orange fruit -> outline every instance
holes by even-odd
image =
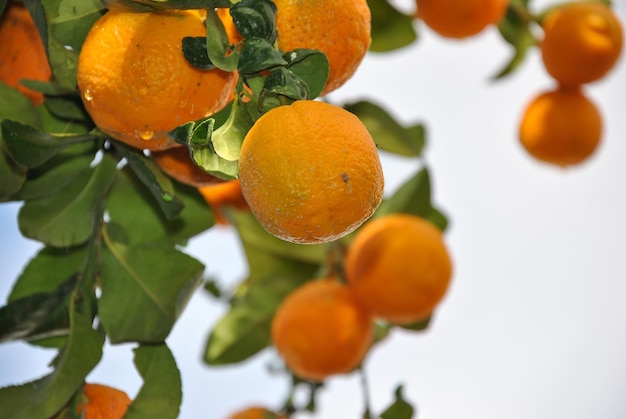
[[[393,214],[378,218],[367,223],[357,233],[348,251],[345,263],[345,273],[350,288],[360,302],[377,317],[392,323],[403,324],[413,323],[427,318],[443,298],[448,288],[452,273],[452,264],[440,230],[427,221],[417,216],[406,214]]]
[[[282,415],[278,415],[263,407],[257,406],[253,406],[232,414],[228,419],[286,419],[286,416]]]
[[[286,52],[299,48],[317,49],[325,53],[329,61],[329,77],[321,95],[326,94],[338,88],[353,76],[369,48],[371,42],[370,29],[371,14],[366,0],[274,0],[277,8],[276,21],[276,26],[278,34],[278,44],[281,50]]]
[[[29,12],[23,4],[9,1],[0,20],[0,81],[17,89],[29,98],[34,105],[40,105],[43,101],[43,94],[32,90],[20,84],[20,80],[27,79],[42,81],[48,81],[51,77],[51,71],[43,44],[36,26]]]
[[[602,121],[600,113],[595,104],[588,99],[580,89],[570,89],[561,87],[554,90],[541,93],[530,102],[523,115],[519,129],[519,136],[522,146],[536,159],[561,166],[566,166],[581,163],[593,154],[600,142],[602,134]]]
[[[178,145],[168,138],[168,132],[179,125],[208,116],[222,109],[232,97],[234,74],[215,69],[201,70],[190,65],[183,56],[181,46],[182,38],[189,36],[206,36],[206,28],[199,13],[192,11],[181,11],[136,13],[120,11],[109,11],[93,25],[85,41],[79,56],[77,79],[84,105],[98,127],[112,137],[139,149],[160,150]]]
[[[373,317],[358,301],[348,287],[332,279],[311,281],[298,288],[287,296],[277,310],[273,319],[271,331],[274,344],[289,369],[302,378],[319,382],[332,375],[351,372],[361,363],[372,342],[374,326]]]
[[[79,415],[84,414],[84,419],[122,419],[131,401],[126,393],[115,388],[100,384],[86,383],[83,389],[86,402],[79,405],[78,410]]]
[[[417,8],[417,16],[429,27],[440,35],[449,38],[461,39],[475,35],[481,32],[489,25],[496,24],[502,20],[508,7],[508,0],[416,0]]]
[[[599,2],[574,2],[559,7],[548,14],[543,23],[544,37],[540,45],[544,65],[549,74],[561,84],[576,85],[593,82],[605,76],[615,65],[621,53],[623,41],[623,35],[622,26],[618,18],[608,6]]]
[[[375,143],[365,127],[357,117],[344,109],[327,103],[312,101],[297,101],[290,105],[274,108],[259,118],[244,139],[239,160],[239,175],[242,191],[252,213],[266,230],[279,238],[296,243],[319,243],[335,240],[354,230],[370,217],[381,201],[383,192],[383,174]]]
[[[229,223],[223,211],[224,207],[232,207],[243,210],[248,209],[248,205],[243,196],[239,179],[208,186],[200,187],[199,191],[213,210],[216,223],[220,225],[228,225]]]
[[[172,148],[165,150],[150,152],[155,163],[167,174],[178,181],[182,183],[196,187],[208,186],[223,182],[223,180],[209,174],[195,164],[191,157],[187,147],[182,146]]]

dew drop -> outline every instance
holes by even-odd
[[[140,130],[139,135],[142,140],[146,141],[151,140],[154,134],[153,130],[152,130],[149,128],[144,128]]]
[[[93,98],[91,91],[88,89],[86,89],[83,94],[84,100],[88,102],[90,102],[94,99]]]

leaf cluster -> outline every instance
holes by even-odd
[[[0,342],[18,340],[58,350],[52,373],[36,381],[0,389],[0,418],[40,418],[76,416],[71,407],[79,403],[85,378],[100,360],[105,339],[114,344],[129,342],[135,344],[135,365],[145,383],[126,415],[131,418],[176,418],[182,397],[180,374],[165,341],[193,293],[203,282],[204,264],[183,252],[186,241],[214,226],[214,215],[196,189],[183,185],[164,174],[149,156],[102,134],[87,114],[76,89],[76,66],[82,42],[95,21],[110,8],[141,12],[171,8],[207,8],[207,37],[183,39],[181,51],[192,65],[205,70],[216,67],[239,75],[232,103],[216,115],[177,127],[170,136],[188,147],[198,167],[225,179],[236,179],[239,150],[247,131],[261,115],[276,106],[320,96],[328,76],[328,60],[322,52],[311,50],[280,51],[276,43],[275,6],[270,0],[243,0],[232,6],[227,0],[24,0],[43,39],[53,74],[51,82],[23,81],[31,88],[45,93],[44,105],[36,107],[18,91],[0,83],[0,202],[22,202],[17,221],[21,234],[42,244],[14,283],[6,304],[0,308]],[[270,346],[269,329],[275,309],[289,292],[311,279],[330,274],[342,275],[342,257],[354,234],[332,244],[309,246],[287,243],[267,234],[249,213],[232,210],[227,212],[244,248],[250,275],[234,290],[223,290],[213,281],[204,285],[229,306],[208,337],[203,360],[213,366],[237,364]],[[416,174],[383,202],[374,217],[401,211],[425,217],[444,230],[448,218],[431,202],[431,179],[422,155],[426,133],[423,124],[404,126],[379,105],[364,100],[342,105],[363,121],[381,150],[416,161]],[[374,31],[381,51],[416,40],[407,18],[382,0],[372,2]],[[232,45],[213,7],[227,7],[242,40]],[[379,323],[376,341],[383,340],[396,325]],[[399,391],[389,417],[404,418],[392,412],[403,408]],[[429,325],[427,321],[403,328],[422,331]],[[396,35],[383,41],[392,26]],[[7,3],[0,0],[0,11]],[[315,409],[312,401],[306,408]]]

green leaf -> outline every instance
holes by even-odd
[[[180,374],[173,356],[168,347],[164,344],[158,345],[142,345],[134,349],[134,363],[143,380],[144,384],[124,415],[124,419],[149,419],[153,418],[168,419],[174,419],[178,417],[182,396],[182,384]]]
[[[241,362],[262,350],[271,342],[270,333],[271,323],[275,310],[287,294],[307,281],[315,277],[319,269],[318,263],[307,263],[271,253],[276,247],[269,251],[263,240],[259,241],[259,235],[264,235],[270,244],[269,234],[260,232],[261,226],[254,226],[249,214],[242,214],[233,217],[234,223],[241,235],[242,243],[248,259],[250,276],[246,283],[246,291],[234,301],[230,311],[220,319],[210,334],[206,347],[204,361],[211,365],[223,365]]]
[[[8,0],[0,0],[0,16],[2,15],[6,7]]]
[[[308,99],[314,99],[320,95],[326,84],[329,74],[329,64],[328,59],[325,54],[320,51],[307,49],[297,49],[286,53],[282,56],[287,62],[287,68],[305,82],[308,87]]]
[[[230,11],[235,27],[239,33],[246,39],[259,38],[264,40],[271,44],[276,41],[277,35],[275,25],[275,18],[277,9],[274,3],[269,0],[242,0],[234,5]]]
[[[103,342],[97,332],[92,328],[90,320],[71,309],[70,314],[70,334],[62,351],[56,360],[54,372],[38,380],[17,386],[3,387],[0,391],[0,416],[4,419],[23,419],[50,418],[63,406],[82,385],[86,376],[100,360],[102,353],[102,346]]]
[[[268,77],[266,78],[260,100],[265,100],[268,94],[281,96],[287,98],[291,101],[308,99],[310,95],[308,86],[304,80],[287,68],[280,67],[271,71]]]
[[[170,136],[177,142],[188,145],[190,149],[192,158],[196,164],[208,173],[214,176],[227,180],[237,179],[238,169],[237,161],[228,160],[218,155],[214,149],[212,141],[213,129],[215,122],[214,118],[206,118],[206,119],[185,124],[176,128],[170,132]],[[227,133],[238,135],[234,130],[233,133]]]
[[[283,259],[318,265],[325,263],[328,251],[328,244],[296,244],[282,240],[268,233],[258,222],[251,213],[242,211],[229,211],[228,214],[239,234],[244,244],[244,248],[254,248]]]
[[[196,189],[175,182],[176,196],[184,202],[184,208],[176,219],[167,220],[161,211],[153,205],[154,198],[137,179],[129,173],[128,169],[119,171],[106,203],[106,210],[111,222],[121,226],[127,233],[128,244],[133,245],[163,242],[169,244],[183,244],[190,238],[210,228],[214,223],[213,214],[206,202]]]
[[[60,3],[64,0],[25,0],[24,3],[29,10],[37,26],[47,53],[54,80],[65,90],[72,91],[76,89],[76,73],[79,49],[66,48],[66,45],[55,37],[52,21],[62,16],[59,9]]]
[[[392,116],[381,107],[371,102],[365,101],[360,101],[353,103],[344,105],[344,108],[357,116],[368,129],[379,149],[392,153],[408,157],[416,157],[420,155],[425,143],[425,128],[421,125],[417,125],[409,127],[404,127],[397,122]]]
[[[135,149],[126,146],[118,142],[115,147],[126,160],[130,168],[141,182],[145,185],[156,201],[166,218],[170,220],[175,218],[180,214],[184,207],[183,202],[175,196],[175,191],[171,179],[163,173],[157,165],[151,160]]]
[[[39,126],[41,122],[36,109],[29,99],[27,98],[17,90],[0,83],[0,121],[6,119],[10,119],[18,121],[22,123]],[[20,189],[26,178],[26,168],[18,163],[9,152],[0,131],[0,201],[9,197]]]
[[[446,230],[449,224],[449,222],[445,214],[440,210],[436,208],[432,208],[431,211],[426,218],[433,224],[441,230],[442,232]]]
[[[24,236],[38,240],[48,245],[56,247],[67,247],[81,244],[88,240],[99,220],[96,211],[112,183],[116,169],[116,162],[110,155],[105,154],[90,176],[78,179],[55,194],[26,202],[19,212],[18,219],[20,230]]]
[[[394,393],[395,395],[395,400],[380,416],[381,419],[410,419],[414,418],[414,408],[403,397],[402,393],[403,388],[400,384],[396,389]]]
[[[46,106],[40,106],[38,109],[42,122],[42,130],[45,132],[56,135],[69,134],[86,134],[94,128],[93,122],[91,120],[87,121],[74,121],[61,118],[49,112]]]
[[[206,17],[206,27],[207,31],[206,42],[206,50],[210,61],[218,68],[224,71],[232,71],[236,69],[239,56],[239,52],[235,49],[231,48],[229,40],[223,24],[216,12],[212,9],[208,9]]]
[[[106,12],[107,8],[104,0],[57,0],[58,6],[58,13],[54,13],[50,21],[50,33],[52,37],[60,43],[68,46],[75,50],[79,51],[87,34],[95,22]]]
[[[184,37],[182,40],[182,51],[185,58],[191,65],[202,70],[209,70],[216,67],[211,61],[208,55],[206,37]]]
[[[51,166],[50,170],[47,170],[37,176],[30,176],[19,192],[15,196],[16,199],[23,200],[30,200],[55,194],[79,179],[88,177],[91,173],[90,164],[93,160],[93,155],[88,154],[84,155],[79,155],[69,159],[52,159],[56,164]]]
[[[538,43],[532,32],[530,26],[533,22],[533,18],[530,14],[526,6],[525,1],[521,2],[513,2],[509,5],[505,16],[499,24],[498,28],[504,40],[508,42],[513,47],[514,51],[513,55],[509,62],[492,78],[495,80],[503,78],[508,75],[512,74],[523,62],[526,57],[528,51]]]
[[[176,250],[173,246],[161,244],[154,245],[146,244],[131,246],[124,242],[127,234],[118,226],[109,223],[104,230],[104,235],[106,246],[102,253],[101,279],[102,294],[98,304],[99,317],[112,343],[135,341],[153,343],[160,343],[165,339],[194,291],[200,284],[202,279],[203,265],[191,257]]]
[[[69,333],[69,321],[68,314],[69,300],[77,283],[77,277],[73,276],[63,282],[51,293],[38,293],[16,299],[10,302],[5,306],[0,308],[0,342],[16,340],[23,340],[27,341],[66,335]]]
[[[86,256],[85,247],[80,247],[68,249],[60,249],[44,247],[28,262],[23,271],[14,284],[8,299],[9,302],[28,296],[40,293],[48,293],[52,292],[56,289],[68,278],[74,275],[80,271],[80,267]]]
[[[241,49],[237,69],[238,73],[242,76],[253,75],[265,70],[272,69],[281,66],[286,66],[287,62],[283,57],[280,51],[276,50],[271,43],[264,39],[258,38],[251,38],[246,40]]]
[[[44,104],[51,114],[63,120],[87,123],[90,121],[90,117],[84,107],[80,98],[76,95],[72,96],[49,96],[44,100]]]
[[[426,318],[426,319],[415,322],[415,323],[399,325],[402,329],[414,331],[423,331],[427,329],[431,321],[432,317],[433,316],[430,316]]]
[[[418,39],[413,25],[414,17],[400,12],[391,3],[386,0],[367,0],[371,13],[371,35],[372,41],[370,47],[370,51],[377,52],[385,52],[395,50],[409,45]]]
[[[74,144],[93,141],[99,138],[97,135],[89,134],[67,135],[51,135],[46,133],[31,126],[18,122],[5,119],[1,124],[1,130],[3,138],[9,151],[17,162],[30,168],[36,167],[42,164],[63,150]]]
[[[180,9],[198,9],[221,8],[229,7],[232,5],[230,0],[107,0],[108,7],[117,10],[123,10],[137,12],[144,12],[157,10]]]
[[[252,127],[253,123],[246,109],[247,105],[236,99],[232,105],[230,114],[225,123],[216,130],[212,132],[210,139],[213,149],[218,156],[229,161],[238,161],[242,144],[248,131]]]
[[[396,213],[407,213],[426,218],[431,214],[432,209],[430,195],[431,191],[430,186],[430,178],[428,170],[424,167],[405,183],[390,197],[383,201],[374,216],[377,217],[384,215]]]

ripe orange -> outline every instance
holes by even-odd
[[[206,28],[199,13],[191,11],[133,13],[120,11],[109,11],[93,25],[85,41],[79,57],[77,78],[84,105],[98,127],[112,137],[140,149],[159,150],[177,146],[166,134],[176,126],[211,115],[224,107],[232,96],[234,74],[215,69],[209,70],[200,70],[190,65],[183,56],[181,46],[182,38],[186,36],[206,36]]]
[[[196,187],[213,185],[224,182],[223,180],[209,174],[196,165],[192,159],[188,148],[182,146],[160,151],[153,151],[151,154],[154,161],[165,173],[182,183]]]
[[[600,113],[595,104],[588,99],[579,88],[573,89],[560,87],[555,90],[544,92],[533,99],[527,107],[523,115],[519,130],[520,141],[526,150],[534,157],[542,161],[562,166],[574,165],[582,162],[591,156],[600,142],[602,133],[602,121]]]
[[[383,174],[376,146],[366,128],[356,116],[340,107],[317,101],[297,101],[291,105],[274,108],[259,118],[248,133],[242,145],[239,163],[239,175],[243,194],[257,220],[270,233],[285,240],[298,243],[319,243],[335,240],[354,230],[370,217],[381,201],[383,192]]]
[[[603,77],[613,68],[621,54],[623,39],[622,25],[617,17],[608,6],[600,2],[572,2],[556,9],[548,14],[543,23],[544,37],[541,43],[542,58],[546,69],[550,75],[562,84],[575,85],[592,82]]]
[[[317,49],[325,53],[329,61],[330,74],[321,96],[337,89],[353,76],[369,48],[371,42],[370,29],[371,14],[366,0],[273,0],[277,7],[276,24],[278,35],[278,44],[281,50],[288,51],[299,48]]]
[[[26,96],[37,106],[43,102],[43,95],[20,84],[20,80],[27,79],[46,81],[50,79],[51,72],[44,47],[37,28],[25,6],[21,3],[9,1],[0,20],[0,81],[17,89]]]
[[[199,191],[211,207],[214,213],[216,223],[220,225],[227,225],[230,224],[223,211],[224,207],[232,207],[243,210],[248,209],[248,205],[243,196],[241,189],[241,185],[239,180],[234,180],[209,186],[200,187]]]
[[[361,363],[372,342],[374,325],[372,316],[356,299],[348,287],[332,279],[310,281],[288,295],[277,310],[272,323],[272,338],[276,348],[290,370],[300,377],[314,381],[321,381],[332,375],[350,372]]]
[[[442,36],[452,38],[461,39],[475,35],[484,30],[487,26],[498,23],[505,15],[508,5],[508,0],[416,0],[417,8],[417,17],[423,20],[426,25]]]
[[[282,415],[278,415],[263,407],[257,406],[253,406],[240,411],[235,413],[228,418],[231,419],[286,419],[286,416]]]
[[[86,383],[83,390],[87,401],[78,407],[78,414],[84,413],[84,419],[122,419],[131,401],[126,393],[115,388],[99,384]]]
[[[392,323],[405,324],[416,322],[427,318],[443,298],[448,288],[452,273],[452,264],[440,231],[429,222],[419,217],[407,214],[392,214],[370,221],[358,232],[348,251],[345,263],[345,272],[349,286],[356,296],[375,316]]]

